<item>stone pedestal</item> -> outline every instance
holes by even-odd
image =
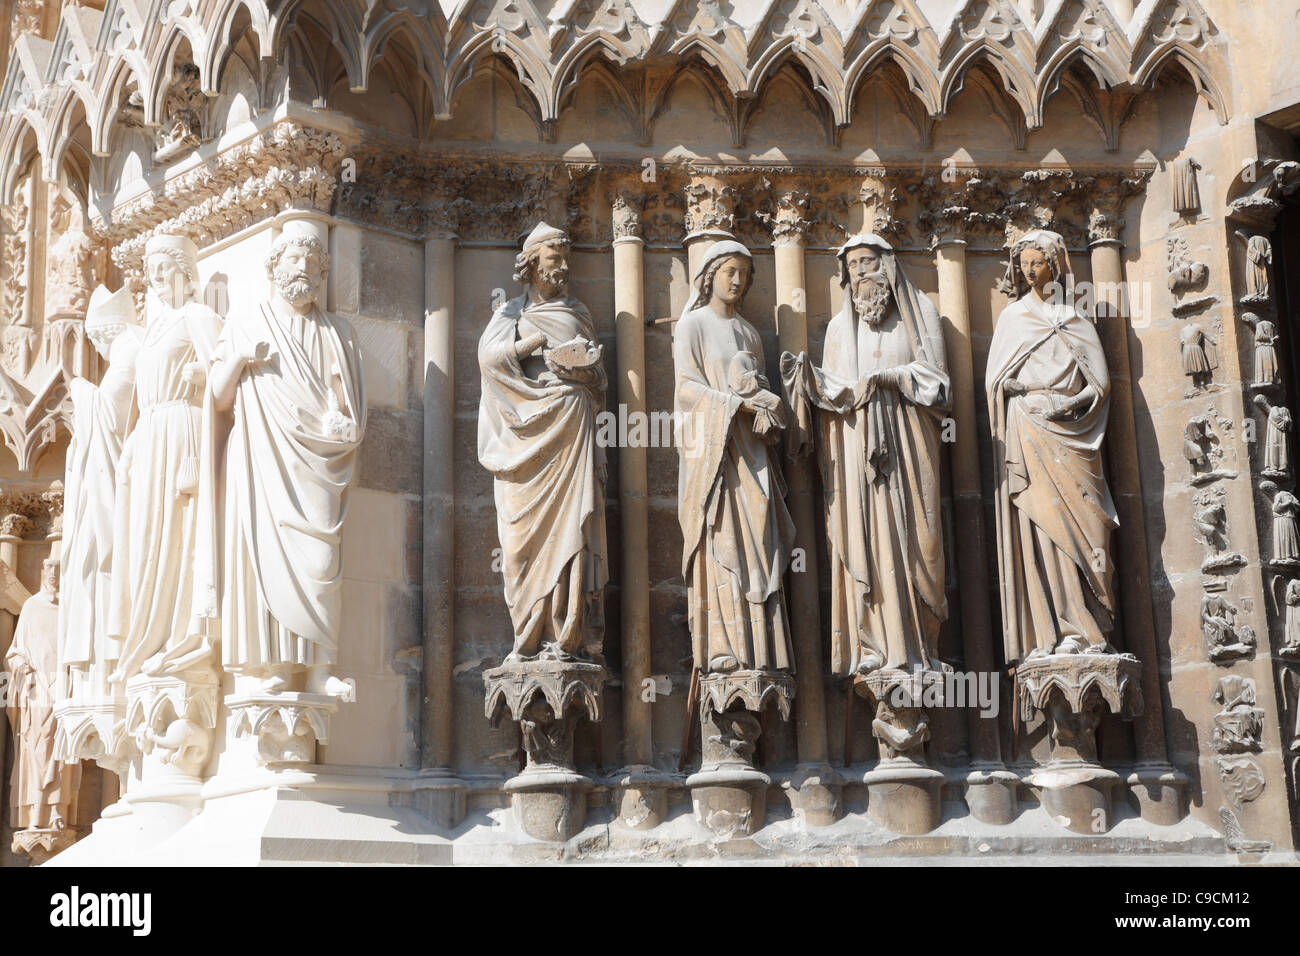
[[[1018,793],[1020,782],[1019,777],[999,764],[985,767],[976,764],[965,780],[965,801],[972,816],[983,823],[1006,825],[1013,822],[1018,812]]]
[[[943,773],[928,766],[924,745],[930,738],[927,708],[943,705],[943,672],[930,670],[908,672],[882,668],[854,681],[854,691],[874,703],[876,710],[871,729],[879,744],[880,758],[876,766],[862,778],[868,789],[868,813],[877,822],[895,832],[912,835],[926,833],[935,828],[940,821]]]
[[[13,834],[11,849],[13,853],[27,856],[31,865],[41,865],[76,842],[80,832],[74,827],[46,827],[44,828],[30,828],[18,831]]]
[[[674,782],[674,778],[647,765],[635,765],[624,768],[613,777],[617,803],[617,820],[629,829],[648,830],[662,823],[667,818],[668,791]]]
[[[1051,760],[1029,779],[1038,792],[1042,806],[1054,820],[1074,832],[1095,834],[1109,831],[1113,820],[1113,789],[1120,781],[1119,774],[1098,764],[1095,731],[1105,710],[1129,720],[1142,713],[1141,662],[1129,654],[1056,654],[1030,658],[1020,665],[1016,674],[1021,711],[1027,718],[1045,712],[1051,728]]]
[[[273,766],[285,764],[310,764],[316,762],[316,745],[328,743],[330,719],[339,706],[336,698],[327,695],[296,692],[238,694],[226,696],[224,703],[229,712],[228,735],[232,740],[248,736],[256,740],[258,764]]]
[[[565,842],[580,831],[586,820],[587,793],[593,782],[575,770],[573,758],[573,737],[576,724],[583,716],[594,723],[601,719],[600,699],[605,673],[603,665],[588,662],[539,659],[506,663],[484,673],[487,718],[496,722],[504,709],[519,723],[526,757],[525,770],[505,783],[517,822],[527,834],[541,841]]]
[[[686,780],[696,819],[720,838],[751,835],[761,827],[765,818],[767,791],[772,779],[753,765],[754,751],[762,731],[761,715],[765,707],[773,705],[784,720],[789,718],[794,692],[794,678],[787,673],[750,670],[702,675],[700,681],[701,769]]]
[[[811,765],[800,764],[784,787],[796,819],[810,826],[829,826],[841,816],[843,779],[829,764]]]
[[[1125,781],[1143,820],[1162,826],[1172,826],[1182,819],[1186,811],[1186,790],[1188,782],[1186,775],[1167,764],[1137,765],[1126,777]]]
[[[139,842],[145,846],[166,838],[190,821],[202,807],[202,772],[212,752],[219,684],[215,673],[207,668],[195,668],[174,676],[137,675],[127,681],[126,732],[132,739],[139,760],[132,760],[131,779],[123,799],[130,809]]]

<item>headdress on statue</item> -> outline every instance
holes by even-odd
[[[709,304],[703,293],[702,282],[714,264],[725,258],[736,256],[744,258],[751,263],[751,284],[753,258],[746,246],[734,239],[722,239],[711,244],[706,251],[692,277],[693,290],[683,314]]]
[[[1013,298],[1019,298],[1028,292],[1028,285],[1019,268],[1019,255],[1027,248],[1035,248],[1042,252],[1052,267],[1055,280],[1064,285],[1072,282],[1072,271],[1064,238],[1058,232],[1042,229],[1034,229],[1025,233],[1011,245],[1007,268],[999,290]]]
[[[125,326],[138,324],[133,298],[129,288],[125,286],[116,292],[110,292],[102,283],[91,294],[84,326],[87,333],[92,335]]]

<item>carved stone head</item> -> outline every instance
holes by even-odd
[[[146,245],[144,258],[145,274],[151,296],[170,308],[176,308],[198,297],[199,290],[199,276],[197,264],[197,248],[193,241],[183,236],[167,235],[157,235],[150,238]]]
[[[567,256],[570,246],[569,237],[561,230],[541,221],[525,239],[521,253],[516,257],[514,279],[529,288],[535,288],[542,299],[549,299],[561,296],[567,291],[569,271]]]
[[[317,302],[330,269],[330,258],[323,244],[307,224],[291,221],[286,223],[281,235],[274,244],[267,262],[268,275],[277,294],[295,308],[305,308]]]

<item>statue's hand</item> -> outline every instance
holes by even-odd
[[[183,366],[181,376],[183,381],[186,385],[196,389],[202,389],[206,380],[206,371],[202,362],[195,362],[187,363]]]
[[[760,388],[749,395],[744,397],[742,401],[742,407],[754,413],[767,412],[774,412],[780,408],[780,398],[772,392]]]
[[[241,362],[250,368],[255,368],[271,361],[273,356],[273,351],[270,343],[263,340],[247,343],[238,356]]]
[[[1006,394],[1011,397],[1022,395],[1028,391],[1027,387],[1016,378],[1009,378],[1004,382],[1003,389]]]

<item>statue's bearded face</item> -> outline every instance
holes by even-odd
[[[534,266],[533,281],[548,298],[562,294],[567,289],[569,270],[567,260],[568,244],[557,239],[543,245],[538,252]]]
[[[846,261],[856,315],[874,327],[880,324],[888,312],[892,296],[878,250],[870,247],[857,247],[847,252]]]
[[[163,302],[174,309],[185,302],[188,283],[188,277],[178,263],[171,256],[164,253],[155,253],[149,257],[145,265],[149,289]]]
[[[281,253],[271,276],[279,293],[293,306],[307,306],[316,301],[323,277],[323,272],[320,258],[310,247],[299,245],[287,245]]]

